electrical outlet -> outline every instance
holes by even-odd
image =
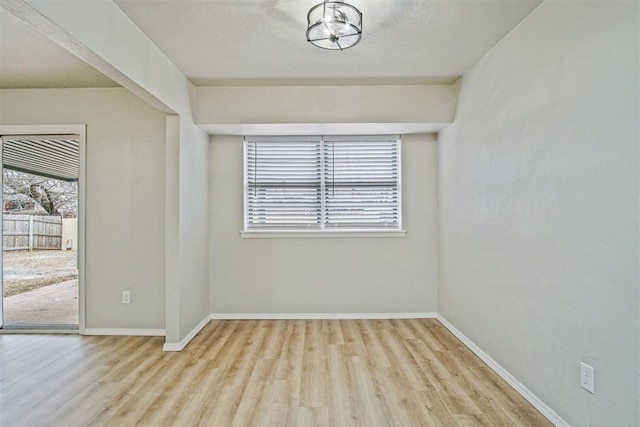
[[[580,383],[581,387],[585,389],[594,395],[594,379],[595,381],[594,372],[594,368],[591,366],[581,362],[581,379]]]
[[[131,302],[131,292],[127,290],[126,291],[122,291],[122,304],[130,304]]]

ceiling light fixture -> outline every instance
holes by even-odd
[[[362,34],[362,13],[355,7],[343,1],[327,1],[316,5],[310,9],[307,15],[308,26],[306,34],[307,41],[323,49],[336,50],[343,50],[353,46],[361,40]]]

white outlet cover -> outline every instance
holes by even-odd
[[[594,395],[594,382],[595,384],[594,368],[591,366],[581,362],[580,367],[581,365],[581,372],[580,383],[581,387],[585,389]]]

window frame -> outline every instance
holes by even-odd
[[[357,237],[405,237],[407,231],[403,229],[402,176],[402,143],[400,135],[351,135],[347,136],[337,135],[324,136],[318,135],[307,135],[303,136],[244,136],[243,141],[243,229],[240,233],[241,238],[334,238]],[[323,146],[325,142],[363,142],[396,140],[397,144],[397,162],[398,174],[397,178],[398,216],[398,222],[397,227],[389,228],[347,228],[325,227],[324,220],[325,199],[324,188],[324,163],[320,170],[321,180],[320,210],[321,218],[319,229],[249,229],[248,200],[248,143],[255,142],[320,142],[321,150],[321,157],[323,157]]]

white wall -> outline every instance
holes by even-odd
[[[201,130],[194,126],[190,119],[181,118],[180,165],[180,204],[179,208],[180,218],[180,239],[179,243],[180,261],[180,340],[184,339],[193,329],[209,315],[209,249],[208,230],[209,222],[208,211],[209,207],[208,166],[209,137]]]
[[[394,128],[421,127],[423,133],[435,131],[452,122],[454,114],[455,92],[451,85],[403,85],[389,86],[380,85],[376,86],[257,86],[235,87],[195,87],[196,122],[215,133],[224,133],[225,129],[243,129],[256,127],[261,131],[271,131],[280,136],[283,128],[297,130],[299,134],[317,134],[319,129],[331,127],[350,130],[357,133],[363,133],[363,128],[378,127],[385,124]],[[387,133],[419,133],[415,131],[397,131],[393,129]]]
[[[86,225],[86,328],[119,328],[164,329],[164,200],[165,116],[122,88],[104,89],[54,89],[0,90],[0,123],[7,125],[32,124],[87,124]],[[121,305],[121,291],[129,289],[133,295],[131,305]]]
[[[166,143],[165,211],[166,215],[165,241],[166,303],[166,350],[180,350],[188,343],[187,339],[199,324],[209,316],[209,285],[208,196],[208,161],[209,137],[184,116],[167,116],[166,127],[167,132]]]
[[[408,236],[401,238],[280,239],[242,239],[239,235],[243,225],[242,137],[212,136],[210,147],[210,286],[210,308],[213,313],[375,313],[432,312],[436,310],[437,240],[437,149],[433,134],[403,136],[402,148],[403,224]]]
[[[439,312],[572,425],[640,425],[638,222],[639,134],[638,1],[607,1],[572,2],[547,0],[464,76],[454,124],[440,134],[440,264]],[[583,361],[595,367],[595,396],[579,387],[579,363]]]

